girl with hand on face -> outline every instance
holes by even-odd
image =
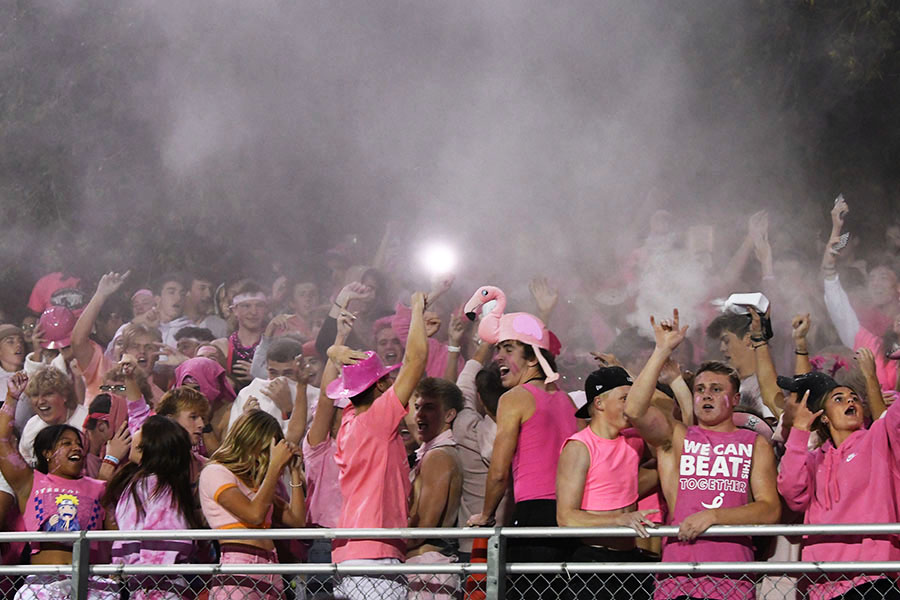
[[[200,475],[199,492],[203,514],[212,529],[269,528],[273,526],[304,527],[306,523],[305,488],[299,449],[296,445],[285,441],[280,424],[274,417],[260,410],[252,410],[239,418]],[[277,599],[283,595],[281,575],[231,575],[215,577],[210,592],[210,600],[242,599],[247,600]],[[273,541],[268,539],[252,540],[230,540],[225,532],[221,541],[221,564],[261,564],[278,563]],[[290,463],[291,497],[288,504],[275,495],[282,470]]]
[[[900,519],[897,497],[900,481],[900,405],[894,402],[883,418],[875,421],[869,429],[865,428],[861,401],[854,389],[839,385],[824,373],[812,372],[792,378],[779,378],[779,385],[798,394],[786,407],[786,421],[793,421],[777,480],[778,491],[792,510],[805,512],[804,522],[811,524],[854,523],[897,523]],[[811,536],[802,541],[802,561],[900,561],[900,549],[891,536],[849,536],[833,537]],[[810,599],[829,599],[837,596],[846,597],[896,599],[900,598],[892,580],[884,575],[864,574],[832,580],[825,578],[809,586]],[[807,450],[812,430],[826,442],[814,451]]]
[[[9,379],[6,400],[0,412],[0,470],[14,491],[27,531],[78,531],[104,528],[104,511],[100,499],[104,492],[105,482],[82,476],[86,454],[81,432],[76,428],[64,423],[49,425],[40,430],[34,438],[33,453],[36,463],[34,469],[23,460],[12,440],[11,425],[19,396],[24,392],[29,383],[28,377],[22,371]],[[70,597],[71,592],[71,579],[54,575],[30,575],[16,595],[17,600],[45,600]],[[72,547],[62,543],[33,543],[31,551],[31,564],[70,564],[72,559]],[[118,600],[118,586],[113,581],[92,576],[89,585],[89,599]]]
[[[178,530],[203,527],[202,517],[194,507],[194,497],[191,485],[191,442],[187,431],[174,420],[154,414],[146,420],[133,439],[128,463],[117,472],[108,485],[102,501],[108,512],[110,525],[120,530]],[[112,546],[113,564],[174,564],[190,562],[194,555],[194,543],[186,540],[155,540],[150,542],[115,541]],[[125,582],[131,592],[131,597],[140,600],[177,600],[188,588],[188,582],[182,575],[155,577],[142,576],[127,578]]]

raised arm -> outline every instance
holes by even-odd
[[[794,374],[798,375],[811,372],[812,368],[809,356],[809,352],[807,338],[810,326],[810,313],[795,315],[792,320],[792,336],[795,358]]]
[[[784,420],[790,420],[792,424],[785,447],[785,452],[781,460],[777,481],[777,489],[791,510],[802,512],[808,508],[815,488],[815,467],[808,448],[811,428],[815,418],[823,412],[810,413],[805,403],[810,392],[806,392],[802,397],[794,397],[788,404]]]
[[[855,358],[865,378],[866,397],[873,419],[877,420],[887,409],[883,397],[881,385],[877,376],[874,354],[869,348],[861,348],[855,352]]]
[[[119,289],[131,272],[127,270],[123,275],[116,272],[110,272],[102,276],[99,282],[95,293],[79,317],[72,331],[71,344],[73,356],[84,369],[90,364],[93,353],[90,336],[99,313],[106,300]]]
[[[297,388],[290,417],[285,432],[285,440],[292,444],[300,444],[306,432],[308,409],[307,388],[308,376],[299,364],[297,370],[299,374],[297,380]],[[302,357],[298,356],[295,360],[299,361]]]
[[[0,411],[0,472],[15,492],[20,509],[24,507],[31,493],[33,482],[33,471],[25,462],[20,455],[12,433],[12,423],[14,419],[18,400],[27,386],[28,377],[21,371],[9,378],[7,384],[6,399]]]
[[[634,382],[627,396],[625,406],[625,414],[647,443],[665,452],[669,451],[673,448],[674,426],[671,420],[657,408],[650,405],[662,369],[672,352],[685,338],[688,326],[680,327],[678,310],[674,309],[672,321],[664,320],[658,324],[653,316],[649,318],[656,338],[656,346],[648,361]]]
[[[538,317],[547,325],[559,298],[558,290],[550,285],[546,277],[535,277],[529,284],[529,289],[538,307]]]
[[[785,399],[783,393],[777,384],[777,375],[774,363],[772,359],[768,343],[765,339],[760,314],[752,308],[750,309],[751,319],[750,336],[756,364],[756,372],[760,387],[763,402],[772,412],[776,419],[780,417],[784,410]]]
[[[326,391],[329,384],[339,376],[339,369],[344,364],[352,364],[366,358],[365,352],[355,351],[343,345],[352,330],[352,325],[355,318],[349,311],[344,311],[338,316],[337,329],[333,345],[327,349],[327,358],[320,385],[320,393],[315,414],[307,435],[307,442],[311,446],[315,446],[325,441],[330,433],[335,410],[334,401],[328,397]]]
[[[457,380],[458,374],[462,339],[468,327],[469,319],[464,319],[458,314],[451,314],[448,330],[448,351],[447,364],[445,368],[444,379],[453,382]]]
[[[425,294],[417,292],[412,296],[411,303],[412,315],[402,364],[394,384],[394,391],[403,406],[407,407],[414,391],[425,371],[428,349],[424,321],[424,315],[426,300]]]
[[[282,471],[286,465],[297,452],[296,447],[282,440],[277,445],[273,443],[270,449],[270,456],[268,468],[262,484],[252,500],[243,494],[236,486],[226,489],[219,494],[218,501],[220,505],[235,516],[242,522],[255,527],[263,524],[269,508],[273,504],[275,491]]]
[[[833,323],[843,344],[850,348],[854,348],[855,339],[860,327],[860,323],[845,291],[841,285],[836,269],[836,263],[842,244],[840,238],[845,216],[849,210],[845,201],[840,197],[836,203],[832,213],[832,230],[830,238],[824,249],[821,266],[824,283],[824,300],[829,316]]]
[[[666,362],[663,367],[659,381],[664,384],[669,385],[672,390],[681,413],[681,422],[686,426],[690,426],[694,424],[693,404],[692,393],[684,378],[679,364],[670,357]]]

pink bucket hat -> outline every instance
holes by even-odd
[[[535,316],[524,312],[504,314],[506,299],[503,290],[493,286],[484,286],[479,288],[466,304],[463,310],[469,319],[475,320],[477,316],[477,309],[482,306],[482,315],[477,334],[483,341],[493,344],[506,340],[515,340],[531,346],[546,376],[545,383],[552,383],[560,377],[552,369],[539,350],[543,349],[554,355],[559,355],[560,343],[556,336],[549,331],[541,320]]]
[[[71,334],[76,322],[76,318],[72,311],[65,307],[61,306],[52,306],[43,312],[39,320],[39,325],[44,335],[43,348],[55,350],[64,348],[71,344]]]
[[[385,375],[399,368],[400,364],[385,367],[379,357],[373,351],[366,351],[367,358],[353,365],[344,365],[340,377],[329,384],[326,390],[327,396],[334,400],[346,400],[363,392],[373,385]]]

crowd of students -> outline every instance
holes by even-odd
[[[538,313],[506,312],[507,296],[494,285],[452,292],[453,277],[439,278],[429,293],[415,292],[386,310],[391,269],[355,265],[345,244],[325,254],[326,277],[307,271],[262,284],[244,276],[224,282],[202,273],[163,275],[151,290],[114,271],[102,276],[89,299],[79,274],[55,272],[37,280],[20,324],[0,324],[0,381],[7,391],[0,413],[0,514],[7,530],[41,531],[301,528],[376,528],[480,526],[627,526],[636,532],[632,537],[587,539],[510,539],[510,562],[746,561],[774,556],[815,561],[900,561],[899,536],[817,537],[757,546],[750,537],[699,537],[714,524],[898,522],[900,482],[900,404],[896,403],[900,354],[900,289],[896,253],[864,261],[842,231],[849,206],[840,198],[832,213],[833,232],[823,249],[819,282],[778,279],[765,215],[755,214],[723,280],[739,291],[763,290],[771,306],[732,304],[719,313],[704,300],[702,322],[684,325],[678,311],[651,317],[643,330],[625,324],[629,274],[622,273],[623,296],[603,306],[556,308],[561,293],[540,277],[529,285]],[[315,562],[366,565],[470,562],[473,542],[451,538],[330,540],[312,542],[235,539],[224,530],[215,545],[180,541],[122,541],[92,549],[94,561],[128,564]],[[754,598],[761,583],[747,577],[714,575],[594,578],[577,597],[603,597]],[[339,598],[454,598],[464,584],[454,575],[413,575],[403,579],[370,575],[306,580]],[[189,580],[174,573],[150,578],[90,578],[90,597],[180,598],[198,595]],[[900,598],[891,575],[823,576],[803,588],[810,598]],[[207,591],[215,600],[277,598],[296,593],[280,575],[215,575]],[[4,546],[3,563],[64,564],[72,562],[72,546],[44,542]],[[70,579],[31,574],[14,593],[16,598],[46,600],[70,596]],[[551,577],[514,579],[509,597],[544,598],[562,594]],[[547,327],[554,318],[592,332],[596,347],[567,344]],[[624,265],[632,271],[674,242],[648,239]],[[678,538],[650,538],[647,529],[661,523],[679,526]],[[822,301],[793,316],[778,312],[816,294]],[[595,365],[578,358],[591,349]],[[723,291],[710,284],[708,301]],[[752,254],[760,268],[746,268]]]

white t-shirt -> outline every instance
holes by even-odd
[[[753,374],[741,380],[741,388],[740,386],[741,399],[740,404],[759,412],[763,418],[774,418],[774,414],[771,411],[763,402],[760,388],[757,376]]]
[[[19,446],[19,451],[22,457],[28,465],[34,467],[36,463],[34,452],[34,441],[38,433],[49,425],[36,415],[30,418],[24,427]],[[83,405],[78,405],[66,423],[82,432],[85,419],[89,415],[88,408]]]
[[[282,419],[282,413],[273,400],[264,394],[262,390],[272,381],[268,379],[255,378],[251,383],[241,390],[232,405],[228,426],[228,431],[242,414],[247,401],[252,395],[258,400],[260,409],[276,418],[282,426],[283,431],[286,431],[288,420]],[[314,416],[319,397],[319,388],[307,385],[306,389],[307,395],[307,430],[310,425]],[[289,378],[288,382],[293,402],[296,398],[297,383]]]

